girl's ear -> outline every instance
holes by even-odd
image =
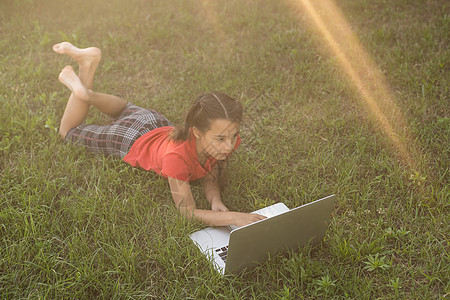
[[[198,139],[202,136],[202,132],[197,128],[193,126],[192,129],[192,131],[196,139]]]

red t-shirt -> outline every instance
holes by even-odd
[[[208,158],[203,166],[199,162],[197,153],[195,136],[191,133],[191,138],[184,141],[180,140],[174,141],[169,137],[174,127],[167,126],[152,130],[140,137],[135,141],[127,155],[122,159],[126,162],[135,167],[140,167],[146,170],[152,170],[165,177],[170,177],[184,181],[192,181],[203,177],[209,173],[217,160],[210,156]],[[237,148],[240,143],[240,137],[238,136],[233,152]]]

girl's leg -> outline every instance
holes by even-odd
[[[88,95],[89,97],[87,101],[90,104],[94,106],[103,113],[104,113],[112,117],[115,117],[120,114],[125,107],[128,102],[123,99],[113,95],[95,92],[91,90],[88,90]]]
[[[67,86],[74,86],[65,109],[60,125],[59,134],[64,138],[69,130],[81,124],[86,116],[90,105],[84,100],[88,97],[85,89],[80,89],[80,85],[77,85],[75,80],[70,76],[73,71],[71,67],[65,67],[59,76],[59,80]],[[80,49],[67,42],[63,42],[53,46],[54,51],[59,54],[65,54],[77,61],[79,65],[79,73],[81,82],[88,88],[92,88],[95,71],[101,58],[101,53],[100,49],[93,47],[84,49]],[[80,97],[79,99],[76,95]]]
[[[78,63],[79,67],[79,72],[78,76],[84,86],[88,89],[93,89],[93,83],[95,72],[99,63],[101,59],[101,50],[96,47],[91,47],[83,49],[79,49],[68,42],[63,42],[53,46],[54,51],[59,54],[63,54],[67,55],[73,59]]]
[[[121,112],[127,102],[120,98],[110,95],[93,93],[91,90],[93,86],[94,75],[101,58],[101,50],[95,47],[80,49],[67,42],[58,44],[54,45],[53,49],[56,53],[65,54],[77,61],[79,65],[79,76],[74,73],[73,68],[69,66],[64,68],[59,76],[59,80],[69,88],[73,92],[70,96],[60,124],[60,135],[64,138],[69,130],[81,124],[86,116],[91,103],[101,111],[110,115],[116,115]]]
[[[61,72],[58,79],[72,91],[72,95],[79,102],[83,102],[94,106],[102,112],[112,117],[117,116],[124,108],[127,103],[128,102],[116,96],[102,93],[95,92],[91,90],[86,88],[79,77],[75,73],[71,66],[66,66]],[[74,128],[79,125],[78,123]]]

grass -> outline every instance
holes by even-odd
[[[444,1],[393,1],[341,0],[338,4],[363,46],[382,72],[411,133],[406,142],[414,155],[415,167],[404,164],[381,129],[368,116],[353,88],[304,16],[299,17],[287,1],[158,1],[7,0],[0,3],[0,235],[0,296],[6,299],[35,298],[208,298],[305,299],[326,298],[375,299],[444,299],[450,294],[449,243],[449,142],[449,56],[450,6]],[[197,222],[188,222],[180,217],[173,206],[167,182],[156,175],[129,167],[119,160],[95,155],[60,141],[55,133],[69,93],[57,80],[60,69],[72,61],[51,52],[52,44],[66,39],[81,47],[96,45],[103,49],[103,58],[96,77],[96,89],[121,96],[139,105],[156,109],[175,122],[180,122],[192,99],[205,91],[222,90],[240,99],[245,104],[246,118],[241,130],[242,144],[232,161],[228,187],[223,196],[230,209],[248,212],[282,200],[291,208],[336,192],[338,199],[330,227],[322,244],[271,258],[261,266],[239,275],[222,277],[214,271],[189,240],[188,235],[203,226]],[[199,207],[208,207],[199,185],[193,185]],[[102,117],[93,111],[88,121],[103,121]]]

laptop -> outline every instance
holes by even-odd
[[[216,270],[223,274],[238,273],[247,268],[253,267],[267,260],[270,255],[285,251],[297,249],[308,244],[313,245],[322,242],[329,223],[335,200],[335,194],[298,207],[290,210],[284,203],[278,203],[254,212],[268,218],[239,228],[234,226],[218,227],[209,227],[191,234],[190,237],[200,250],[213,264]]]

